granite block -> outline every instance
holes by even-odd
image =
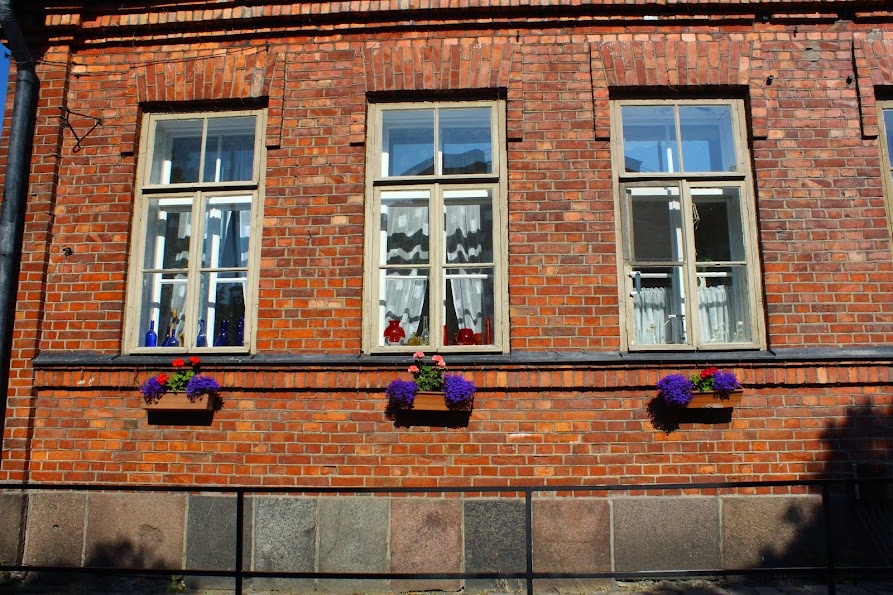
[[[25,564],[52,566],[81,566],[84,552],[84,521],[86,513],[87,497],[85,493],[57,492],[40,492],[29,496],[29,504],[25,558]]]
[[[186,533],[186,569],[235,570],[236,538],[236,496],[203,496],[197,495],[188,497],[188,509]],[[234,579],[223,577],[186,576],[184,581],[188,587],[199,589],[233,589]],[[243,569],[250,568],[251,536],[251,499],[246,497],[243,524]]]
[[[700,497],[630,497],[612,499],[614,526],[614,546],[616,571],[622,571],[714,569],[720,567],[719,530],[719,502],[717,498]]]
[[[824,564],[825,556],[824,521],[822,514],[822,501],[820,496],[746,496],[742,497],[726,497],[722,499],[722,543],[723,563],[726,568],[740,568],[815,565]]]
[[[325,497],[318,501],[319,545],[319,572],[388,572],[388,526],[389,500],[385,498],[357,497]],[[329,593],[387,593],[389,589],[387,580],[367,579],[319,579],[316,590]]]
[[[390,543],[390,571],[395,573],[426,572],[461,572],[462,552],[462,511],[459,500],[438,498],[396,498],[391,501]],[[391,585],[393,592],[433,590],[455,591],[461,588],[461,581],[449,579],[432,579],[428,580],[392,580]]]
[[[0,494],[0,561],[7,564],[17,564],[21,562],[19,554],[21,541],[24,537],[21,529],[26,498],[23,494],[5,494]]]
[[[316,565],[317,502],[316,498],[296,497],[257,497],[253,499],[253,546],[252,569],[257,571],[280,572],[313,572]],[[257,578],[247,582],[255,590],[269,590],[314,591],[315,579]]]
[[[533,505],[533,569],[538,572],[598,572],[611,570],[611,532],[610,505],[606,498],[557,498],[545,500],[534,500]],[[611,579],[552,579],[548,581],[551,589],[583,591],[613,586]]]
[[[465,534],[464,538],[465,560],[465,568],[467,572],[524,572],[527,566],[526,547],[526,508],[524,500],[514,499],[481,499],[464,501],[464,518]],[[526,583],[519,579],[466,579],[466,588],[468,592],[519,590]]]
[[[86,535],[85,564],[104,567],[115,566],[134,568],[162,568],[179,569],[183,568],[184,546],[185,507],[186,497],[182,494],[162,494],[148,492],[115,494],[101,493],[89,494]]]

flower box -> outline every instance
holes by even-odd
[[[142,408],[148,411],[175,412],[210,411],[214,408],[214,395],[201,395],[197,397],[195,401],[190,401],[185,391],[178,392],[168,391],[161,398],[151,403],[144,403]]]
[[[467,407],[451,409],[447,407],[443,391],[420,391],[415,394],[411,411],[470,411],[473,407],[473,398],[467,402]]]
[[[727,408],[732,408],[740,405],[743,393],[743,389],[737,389],[724,394],[715,392],[697,392],[692,394],[692,398],[686,406],[689,409],[704,409]]]

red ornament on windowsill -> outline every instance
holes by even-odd
[[[383,334],[383,335],[388,343],[394,345],[399,344],[405,337],[405,332],[400,325],[400,319],[393,319],[388,321],[388,325]]]

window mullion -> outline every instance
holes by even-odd
[[[431,203],[429,209],[429,288],[429,340],[431,348],[438,348],[444,345],[444,328],[446,312],[445,296],[446,292],[443,263],[445,259],[444,242],[444,205],[442,197],[442,188],[440,184],[434,184],[431,189]]]
[[[693,213],[694,203],[691,192],[691,186],[688,182],[683,180],[681,184],[682,218],[685,252],[682,259],[684,264],[685,289],[686,344],[694,347],[698,346],[700,335],[700,325],[698,295],[697,268],[697,260],[695,246],[694,221]]]

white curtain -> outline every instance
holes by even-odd
[[[640,345],[670,344],[678,342],[677,335],[680,330],[677,326],[682,324],[681,320],[668,317],[678,310],[671,302],[671,292],[668,288],[655,287],[653,288],[642,288],[634,299],[635,342]],[[729,291],[725,285],[698,287],[699,316],[701,343],[720,343],[733,342],[739,339],[735,334],[737,319],[729,297]]]
[[[386,262],[390,264],[408,264],[414,262],[427,263],[429,258],[428,249],[428,210],[424,208],[400,207],[383,206],[384,228],[386,230],[387,246]],[[402,327],[408,337],[417,331],[426,294],[427,279],[404,276],[390,275],[385,278],[385,305],[384,320],[400,319]]]
[[[445,228],[448,248],[447,262],[451,264],[479,262],[483,248],[482,244],[481,205],[469,204],[471,205],[451,205],[446,210]],[[482,310],[484,287],[482,278],[454,278],[451,281],[453,304],[459,328],[473,329],[474,333],[483,333],[483,324],[484,314]]]

